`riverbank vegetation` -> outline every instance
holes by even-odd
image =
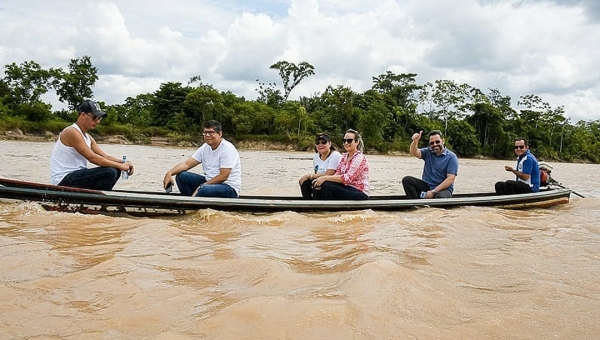
[[[321,92],[294,100],[289,99],[290,92],[305,79],[315,75],[314,67],[306,62],[296,64],[281,60],[270,67],[280,75],[281,84],[256,81],[257,99],[250,100],[229,91],[223,91],[202,82],[200,76],[192,77],[187,84],[165,81],[156,91],[126,98],[124,103],[102,106],[109,116],[92,132],[98,136],[121,135],[132,143],[147,144],[156,136],[174,142],[198,142],[203,122],[212,118],[222,122],[225,137],[235,142],[260,141],[293,145],[296,150],[311,149],[315,133],[328,132],[334,139],[350,127],[362,132],[368,152],[407,152],[413,132],[438,129],[445,133],[448,147],[463,157],[513,158],[513,139],[519,135],[527,138],[535,155],[544,160],[599,163],[600,159],[600,120],[572,122],[565,115],[564,106],[552,107],[535,94],[523,94],[516,103],[496,89],[481,90],[467,84],[459,84],[452,80],[442,80],[421,84],[416,81],[417,74],[387,72],[373,77],[373,86],[362,93],[342,85],[330,85]],[[4,76],[0,81],[0,133],[17,130],[32,134],[56,134],[76,119],[78,104],[85,99],[93,98],[93,86],[98,79],[97,70],[87,55],[70,61],[66,69],[45,69],[34,61],[4,65]],[[53,110],[51,105],[39,98],[53,91],[67,109]]]

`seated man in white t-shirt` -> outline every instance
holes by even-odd
[[[218,121],[210,120],[204,124],[203,136],[205,141],[190,158],[176,165],[165,174],[163,184],[165,189],[173,185],[172,176],[176,175],[176,180],[180,193],[185,196],[238,198],[241,190],[241,164],[238,152],[233,144],[222,138],[222,125]],[[187,171],[202,163],[203,175]]]

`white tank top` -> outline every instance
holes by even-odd
[[[64,145],[61,141],[59,137],[55,144],[51,154],[50,167],[50,177],[52,185],[58,185],[67,174],[77,170],[87,168],[88,163],[87,159],[77,152],[75,148]],[[76,123],[64,129],[63,133],[66,129],[75,128],[83,135],[86,145],[91,148],[91,139],[88,134],[84,134]]]

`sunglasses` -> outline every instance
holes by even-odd
[[[523,149],[526,147],[523,145],[515,145],[514,148],[515,150],[519,149]]]
[[[328,143],[327,141],[323,140],[317,140],[319,141],[315,141],[315,145],[324,145]]]
[[[437,144],[441,144],[441,140],[437,140],[429,142],[429,145],[432,146]]]
[[[356,140],[354,139],[344,139],[342,140],[343,144],[350,144]]]
[[[214,131],[203,131],[202,134],[206,136],[212,136],[216,134],[218,132]]]
[[[98,117],[92,114],[85,113],[88,115],[88,116],[92,118],[95,122],[99,122],[101,121],[103,117]]]

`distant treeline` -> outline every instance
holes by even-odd
[[[298,149],[310,149],[316,133],[328,132],[339,145],[344,132],[350,127],[362,133],[367,150],[383,152],[408,150],[413,132],[437,129],[444,132],[448,147],[463,157],[513,158],[513,138],[520,136],[527,138],[533,151],[540,159],[598,163],[600,159],[600,121],[571,123],[564,115],[564,106],[553,108],[535,94],[520,96],[517,105],[525,109],[516,110],[511,107],[511,97],[502,95],[498,89],[489,89],[486,93],[467,84],[458,84],[451,80],[438,80],[432,83],[416,84],[416,74],[396,74],[389,72],[373,77],[372,89],[359,93],[346,86],[328,86],[323,92],[293,100],[288,99],[290,92],[306,78],[315,74],[313,66],[306,62],[297,64],[281,61],[269,67],[279,72],[282,84],[256,82],[257,100],[248,100],[229,91],[219,91],[211,85],[202,83],[200,76],[192,77],[186,85],[178,82],[164,82],[157,91],[127,98],[123,104],[103,106],[109,115],[94,132],[100,135],[122,134],[138,144],[148,143],[151,136],[165,136],[177,140],[199,141],[204,121],[214,118],[222,123],[225,136],[232,140],[262,140],[295,144]],[[4,66],[4,76],[0,81],[0,132],[18,128],[27,133],[58,132],[76,119],[78,103],[93,96],[92,87],[98,79],[97,70],[87,55],[70,61],[67,69],[44,69],[34,61]],[[53,111],[50,104],[39,99],[50,90],[54,90],[60,101],[66,104],[68,110]]]

